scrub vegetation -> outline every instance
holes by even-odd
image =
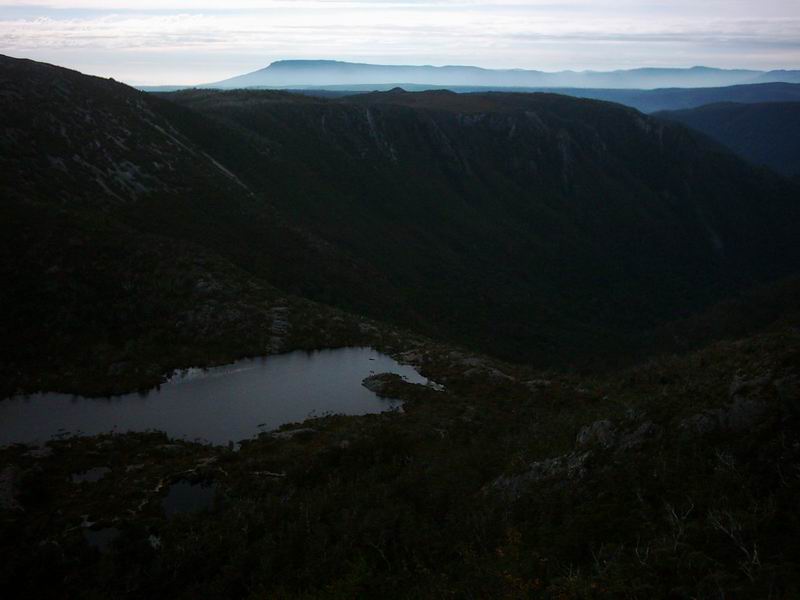
[[[174,369],[298,349],[370,345],[416,367],[442,390],[378,376],[365,382],[387,397],[404,400],[403,411],[311,419],[225,448],[171,439],[158,432],[59,438],[41,446],[0,447],[0,589],[16,598],[638,598],[794,598],[800,595],[799,523],[800,439],[799,191],[797,183],[743,161],[691,130],[609,103],[544,94],[380,93],[329,99],[266,91],[187,91],[157,96],[55,67],[0,56],[0,396],[46,390],[99,396],[155,386]],[[172,483],[212,483],[217,494],[211,509],[166,516],[163,503]]]

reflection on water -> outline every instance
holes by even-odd
[[[385,372],[397,373],[413,383],[429,383],[411,367],[399,364],[391,358],[370,348],[341,348],[311,352],[295,352],[263,358],[242,360],[230,365],[205,370],[191,369],[179,374],[147,395],[129,394],[108,399],[91,399],[61,394],[46,393],[0,401],[0,444],[42,442],[52,437],[73,434],[93,435],[105,432],[162,430],[172,437],[222,444],[248,438],[281,425],[331,413],[354,415],[380,412],[399,407],[400,403],[379,398],[360,384],[369,374]]]

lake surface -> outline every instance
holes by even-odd
[[[361,385],[361,381],[370,374],[385,372],[396,373],[412,383],[429,384],[416,370],[370,348],[342,348],[310,352],[295,352],[263,358],[242,360],[232,364],[206,370],[190,369],[174,376],[159,388],[143,395],[137,393],[101,399],[50,393],[0,400],[0,445],[15,443],[40,443],[59,435],[91,435],[108,432],[162,430],[171,437],[225,444],[252,437],[263,431],[270,431],[285,424],[331,413],[353,415],[376,413],[399,408],[400,402],[382,399]]]

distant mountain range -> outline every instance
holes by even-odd
[[[507,93],[555,93],[569,96],[613,102],[629,106],[646,113],[659,111],[689,109],[713,103],[729,102],[742,103],[767,103],[800,101],[800,84],[786,83],[762,83],[721,87],[703,88],[668,88],[651,90],[633,89],[555,88],[490,88],[453,86],[447,89],[459,93],[484,93],[492,91]],[[374,91],[387,91],[398,88],[408,91],[418,92],[436,90],[435,86],[417,85],[392,86],[387,84],[379,86],[331,86],[324,88],[293,90],[299,93],[313,96],[334,98]],[[173,87],[162,91],[179,91]]]
[[[765,165],[788,176],[800,176],[800,102],[760,103],[754,104],[718,103],[687,110],[658,112],[657,116],[682,123],[713,138],[752,163]]]
[[[800,70],[761,71],[741,69],[719,69],[699,66],[690,68],[643,68],[605,72],[595,71],[570,71],[552,72],[518,69],[497,70],[468,66],[445,66],[377,65],[325,60],[286,60],[275,62],[260,70],[204,86],[227,89],[257,87],[280,88],[301,88],[335,86],[403,84],[430,85],[443,87],[460,86],[505,87],[548,87],[632,89],[649,89],[669,87],[713,87],[757,83],[783,82],[800,83]]]
[[[414,92],[444,89],[460,93],[511,92],[546,92],[620,103],[648,113],[657,111],[686,109],[719,102],[759,103],[800,101],[800,71],[777,71],[727,70],[698,67],[687,69],[641,69],[607,72],[571,72],[552,73],[518,70],[491,70],[472,67],[429,67],[364,65],[332,61],[279,61],[259,71],[215,83],[198,86],[141,86],[141,90],[151,92],[170,92],[185,89],[289,89],[308,95],[333,98],[347,95],[400,88]]]
[[[614,102],[626,105],[647,113],[665,110],[689,109],[713,103],[727,102],[746,103],[767,103],[800,101],[800,84],[786,83],[762,83],[721,87],[699,88],[670,88],[647,90],[557,88],[546,91],[577,97]],[[544,89],[528,91],[544,91]]]

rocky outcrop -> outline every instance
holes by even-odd
[[[733,433],[744,432],[757,425],[763,420],[767,413],[767,399],[775,393],[775,387],[771,378],[767,376],[748,380],[739,377],[735,377],[729,388],[729,403],[721,408],[708,409],[684,419],[679,426],[685,434],[694,435],[704,435],[714,433]]]
[[[599,420],[589,425],[582,427],[576,437],[576,447],[580,449],[598,448],[607,449],[613,449],[618,452],[639,448],[649,441],[659,439],[663,433],[663,428],[651,421],[645,421],[639,424],[630,424],[624,429],[620,431],[611,420]]]
[[[723,433],[734,433],[744,431],[758,423],[766,411],[766,403],[759,399],[737,398],[726,407],[706,411],[691,416],[681,422],[680,426],[682,430],[690,434],[703,435],[716,432]]]
[[[311,428],[295,428],[297,429],[292,429],[275,432],[273,432],[269,435],[274,439],[289,440],[299,436],[306,436],[315,434],[318,430]]]
[[[546,481],[559,481],[563,482],[579,480],[583,478],[587,471],[586,463],[591,455],[591,451],[585,452],[573,452],[560,456],[531,463],[525,471],[517,475],[501,476],[494,481],[491,486],[494,490],[513,499],[518,498],[529,485]]]
[[[663,433],[663,428],[651,421],[646,421],[631,431],[629,431],[620,436],[617,447],[619,451],[624,451],[636,449],[653,440],[659,439]]]
[[[482,378],[496,383],[507,382],[513,382],[515,379],[499,369],[488,359],[480,356],[466,355],[460,352],[455,351],[449,353],[448,357],[451,361],[452,366],[460,371],[463,377],[475,379]]]
[[[514,381],[512,377],[493,367],[487,367],[474,367],[470,368],[463,373],[463,377],[474,378],[483,378],[491,380],[495,382],[500,382],[504,381],[509,382]]]
[[[425,360],[425,354],[420,350],[414,349],[416,350],[409,350],[401,353],[397,355],[398,361],[404,364],[417,365],[422,364]]]
[[[550,482],[561,485],[582,480],[590,471],[590,462],[593,457],[610,451],[612,457],[619,457],[625,453],[637,450],[649,442],[660,439],[664,429],[651,421],[646,421],[639,424],[630,424],[626,427],[619,427],[610,419],[603,419],[582,427],[577,434],[574,451],[555,457],[541,460],[529,464],[526,470],[519,474],[499,477],[491,485],[492,489],[511,498],[517,498],[523,494],[526,487],[533,484]]]
[[[367,377],[362,381],[362,385],[369,390],[382,397],[388,397],[391,387],[400,384],[404,384],[405,382],[401,376],[393,373],[379,373]]]

